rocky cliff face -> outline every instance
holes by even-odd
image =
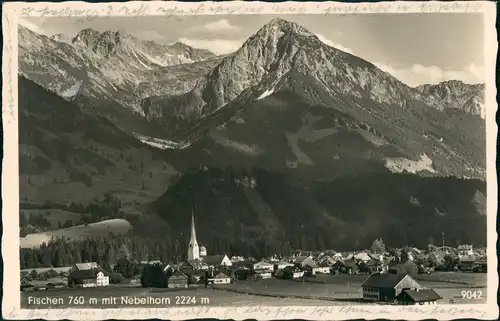
[[[416,89],[421,95],[422,99],[432,105],[442,109],[451,108],[461,110],[467,113],[485,118],[485,84],[476,84],[470,85],[457,80],[452,80],[433,85],[426,84],[416,87]]]
[[[154,83],[156,78],[162,75],[158,70],[169,66],[206,60],[216,56],[206,50],[195,49],[178,43],[171,46],[167,45],[160,45],[150,41],[142,41],[128,34],[124,30],[100,32],[92,29],[84,29],[68,44],[63,35],[56,35],[51,38],[37,34],[26,28],[19,26],[19,53],[20,73],[51,91],[61,94],[82,81],[83,85],[80,93],[90,100],[111,101],[141,114],[138,104],[141,98],[136,92],[137,88],[142,81],[148,81]]]
[[[180,99],[175,97],[175,107],[170,101],[171,97],[165,97],[163,103],[159,101],[149,110],[157,117],[163,114],[197,118],[208,114],[222,107],[236,98],[246,90],[253,89],[262,91],[271,90],[278,83],[281,77],[292,70],[299,71],[303,74],[313,76],[330,95],[342,94],[351,95],[359,98],[366,97],[381,103],[387,103],[401,107],[406,106],[408,98],[413,98],[416,94],[413,90],[390,75],[378,69],[372,64],[357,57],[324,44],[311,32],[295,23],[280,19],[274,19],[259,30],[256,34],[249,38],[237,52],[226,58],[205,77],[200,80],[193,90]],[[191,104],[182,104],[187,100]]]
[[[152,41],[143,41],[138,39],[127,33],[124,29],[120,29],[115,32],[111,31],[99,32],[92,29],[84,29],[74,38],[72,42],[75,46],[85,48],[95,53],[100,57],[115,58],[132,61],[139,64],[145,68],[162,67],[196,62],[215,57],[215,55],[208,50],[196,49],[181,43],[176,43],[172,45],[166,45],[158,44]]]
[[[142,105],[147,118],[172,130],[176,138],[195,141],[201,137],[203,149],[213,150],[207,138],[224,151],[217,152],[220,162],[235,158],[234,153],[258,156],[254,159],[256,163],[277,166],[317,168],[317,174],[328,172],[334,158],[338,166],[331,169],[335,175],[371,168],[375,170],[386,169],[390,171],[478,177],[483,177],[485,162],[485,139],[484,122],[462,109],[451,109],[432,101],[432,95],[407,86],[367,61],[324,44],[313,34],[298,24],[275,18],[246,41],[239,50],[224,59],[196,83],[192,90],[184,94],[144,100]],[[204,159],[203,153],[195,155],[193,159]],[[334,153],[330,146],[336,146]]]

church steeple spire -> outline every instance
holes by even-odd
[[[188,259],[191,260],[195,259],[199,259],[199,248],[196,237],[195,223],[194,218],[194,213],[192,209],[191,229],[191,233],[189,245],[188,254]]]

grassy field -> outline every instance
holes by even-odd
[[[290,299],[276,298],[252,295],[238,294],[233,292],[219,291],[212,289],[201,288],[177,290],[165,292],[153,293],[146,289],[138,287],[112,286],[102,288],[76,289],[56,289],[45,292],[21,292],[21,307],[42,309],[49,308],[99,308],[136,307],[140,306],[161,308],[170,307],[207,306],[213,307],[234,306],[265,305],[275,306],[298,305],[304,306],[309,305],[319,306],[334,305],[330,301],[298,299]],[[121,297],[152,298],[157,299],[166,298],[170,298],[170,303],[155,303],[131,305],[121,303]],[[35,298],[47,298],[63,300],[58,304],[35,304],[30,302]],[[109,298],[116,297],[116,304],[111,304],[103,303],[102,298]],[[75,298],[80,296],[84,297],[84,304],[79,304],[75,303]],[[97,303],[90,303],[91,298],[97,299]],[[73,303],[70,304],[70,297],[73,297]],[[189,304],[187,298],[190,297]],[[195,303],[191,298],[195,298]]]
[[[361,285],[368,275],[339,275],[335,276],[325,275],[318,275],[317,277],[301,281],[297,281],[273,279],[263,280],[258,282],[246,281],[235,284],[220,286],[228,291],[236,291],[250,294],[273,295],[282,296],[287,295],[301,297],[320,297],[326,300],[337,300],[351,302],[351,303],[362,297],[362,290]],[[437,272],[426,276],[420,275],[416,277],[417,281],[423,286],[427,288],[432,288],[443,297],[441,303],[448,303],[453,300],[457,303],[478,303],[485,302],[486,298],[486,274],[474,273]],[[481,298],[473,300],[463,300],[461,292],[465,290],[481,291]],[[457,283],[459,279],[463,283]]]
[[[54,237],[65,237],[75,239],[83,238],[91,236],[109,236],[111,232],[115,235],[124,234],[128,233],[132,226],[127,220],[121,219],[112,219],[86,225],[82,225],[61,229],[33,234],[29,234],[25,237],[20,238],[20,244],[21,248],[28,248],[39,247],[42,243],[47,242]]]
[[[74,223],[78,222],[81,218],[82,214],[78,213],[71,212],[60,209],[22,209],[21,212],[28,216],[36,216],[40,214],[51,223],[52,228],[57,229],[59,223],[64,224],[68,219]]]
[[[267,305],[275,306],[294,305],[309,305],[318,306],[331,305],[370,304],[360,301],[362,294],[360,285],[367,276],[363,275],[340,275],[336,276],[319,276],[314,278],[314,282],[299,282],[288,280],[271,279],[256,281],[242,281],[238,284],[220,285],[215,288],[195,288],[178,290],[164,289],[159,292],[152,292],[148,289],[121,285],[113,285],[102,288],[78,289],[56,289],[45,292],[25,292],[21,293],[22,307],[29,308],[60,308],[71,307],[100,308],[149,306],[147,307],[184,306],[190,305],[223,306]],[[418,281],[425,287],[431,287],[443,297],[440,303],[446,304],[451,302],[460,304],[473,303],[484,303],[486,299],[486,274],[476,274],[467,280],[475,280],[467,284],[457,284],[446,282],[450,280],[464,279],[470,274],[466,273],[453,273],[439,273],[424,276],[430,281]],[[142,298],[170,298],[170,303],[149,303],[133,305],[128,305],[120,302],[122,296]],[[46,298],[61,298],[63,302],[53,305],[31,303],[29,297]],[[463,290],[481,291],[481,299],[463,300],[461,294]],[[81,305],[69,302],[70,297],[83,296],[85,303]],[[116,303],[110,304],[102,301],[103,298],[111,298],[116,297]],[[186,297],[195,298],[195,302],[187,302]],[[96,298],[94,302],[90,302],[90,298]],[[182,298],[186,301],[182,305]]]

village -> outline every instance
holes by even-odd
[[[444,299],[432,286],[437,280],[456,284],[460,288],[460,278],[447,277],[456,274],[487,272],[487,262],[484,250],[474,249],[472,245],[460,245],[456,248],[430,246],[424,250],[406,246],[402,249],[385,251],[382,240],[375,240],[372,248],[364,251],[336,252],[331,250],[322,252],[299,252],[287,257],[277,255],[260,259],[222,254],[208,256],[206,247],[198,245],[193,218],[187,259],[176,264],[169,264],[157,260],[137,262],[130,258],[122,258],[108,272],[95,262],[77,263],[72,266],[37,269],[25,269],[21,271],[21,291],[55,291],[62,288],[74,288],[129,287],[148,288],[152,291],[172,291],[184,289],[209,288],[238,293],[248,293],[250,289],[260,283],[264,284],[260,290],[250,291],[254,295],[269,295],[265,291],[273,287],[289,288],[291,282],[297,283],[322,284],[324,292],[334,292],[337,285],[347,286],[353,290],[349,300],[356,302],[378,302],[386,304],[433,304]],[[432,275],[441,275],[434,282]],[[446,303],[454,303],[451,299]]]

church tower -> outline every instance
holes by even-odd
[[[200,259],[199,249],[199,246],[197,242],[196,235],[194,219],[194,214],[192,214],[191,234],[190,239],[188,253],[188,260]]]

